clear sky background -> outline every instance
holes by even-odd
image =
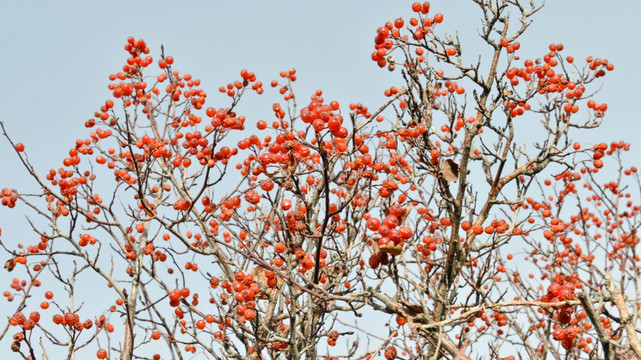
[[[145,39],[157,61],[161,43],[176,60],[175,68],[201,79],[203,88],[209,93],[208,104],[219,107],[229,102],[217,92],[217,87],[237,78],[242,68],[255,72],[265,85],[265,95],[248,98],[241,110],[248,118],[248,125],[271,115],[271,103],[279,100],[275,93],[269,91],[269,81],[278,77],[279,72],[293,67],[298,70],[297,94],[299,99],[307,99],[314,89],[323,89],[327,99],[337,100],[344,105],[359,101],[373,108],[383,101],[383,90],[392,85],[400,85],[400,75],[382,70],[369,60],[376,28],[399,16],[409,17],[411,1],[152,1],[26,1],[4,0],[0,14],[0,80],[0,119],[16,139],[25,143],[34,162],[47,168],[57,166],[76,138],[87,135],[83,124],[109,96],[107,75],[118,72],[127,56],[123,49],[127,36]],[[542,56],[551,42],[566,44],[564,53],[581,61],[588,55],[609,59],[615,66],[615,71],[608,74],[597,102],[608,102],[609,108],[605,123],[601,129],[581,142],[623,140],[632,143],[636,159],[641,157],[641,143],[637,138],[641,128],[636,108],[641,98],[640,83],[641,5],[638,1],[550,0],[537,16],[527,35],[521,41],[520,57]],[[432,0],[432,11],[446,14],[441,29],[458,30],[463,36],[466,55],[479,51],[475,34],[479,24],[479,11],[470,1],[460,0]],[[4,185],[21,183],[26,172],[14,169],[15,157],[2,157],[5,167],[0,182]],[[0,141],[0,153],[5,154],[8,150],[6,141]]]
[[[409,1],[388,0],[352,1],[267,1],[42,1],[2,0],[0,7],[0,117],[14,139],[25,144],[30,157],[43,175],[49,168],[57,168],[77,138],[85,138],[89,132],[82,125],[109,98],[108,75],[119,71],[127,56],[123,48],[128,36],[145,39],[155,60],[159,59],[160,45],[164,45],[166,54],[175,57],[174,68],[202,80],[202,88],[208,92],[208,106],[223,107],[230,102],[216,90],[220,86],[239,78],[239,71],[244,68],[256,73],[267,91],[259,97],[250,93],[238,112],[247,116],[248,130],[260,119],[272,120],[271,103],[282,100],[269,86],[270,81],[277,78],[280,71],[295,67],[299,73],[294,92],[303,104],[316,89],[322,89],[327,100],[337,100],[344,106],[358,101],[374,109],[384,101],[383,90],[401,82],[400,74],[380,69],[370,60],[376,28],[400,16],[408,19],[412,14]],[[641,167],[641,126],[637,107],[641,99],[641,4],[637,1],[549,0],[521,41],[521,59],[542,56],[550,43],[564,43],[564,55],[573,55],[581,64],[587,55],[609,59],[616,69],[606,76],[597,103],[607,102],[609,107],[603,127],[575,140],[585,143],[621,140],[631,143],[630,165]],[[467,55],[484,50],[476,47],[480,13],[470,0],[433,0],[432,11],[445,14],[445,21],[439,28],[460,32]],[[0,187],[36,190],[5,140],[0,138],[1,166]],[[13,224],[22,214],[0,209],[0,224],[4,240],[21,237],[25,230]],[[13,275],[3,271],[0,275],[0,288],[7,289]]]

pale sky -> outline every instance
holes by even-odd
[[[254,72],[269,91],[269,81],[278,77],[279,72],[293,67],[298,70],[297,94],[299,99],[307,99],[315,89],[323,89],[327,98],[335,99],[345,105],[357,101],[373,107],[383,102],[383,89],[402,83],[399,75],[382,71],[370,60],[376,28],[397,17],[411,16],[410,1],[193,1],[181,3],[170,1],[63,1],[26,1],[4,0],[0,17],[0,43],[3,55],[0,59],[0,118],[14,137],[26,145],[32,159],[43,166],[50,167],[50,155],[57,162],[68,150],[76,138],[87,134],[82,125],[107,98],[108,74],[118,72],[126,57],[123,47],[128,36],[145,38],[156,60],[161,46],[176,59],[175,68],[200,78],[209,95],[209,104],[221,106],[228,100],[218,94],[217,87],[237,78],[239,71],[244,68]],[[606,78],[599,99],[610,104],[604,126],[595,135],[607,142],[621,139],[631,143],[637,159],[641,153],[641,145],[636,138],[641,126],[637,117],[636,106],[641,98],[639,65],[641,26],[641,5],[638,1],[552,0],[546,4],[521,42],[521,57],[542,56],[551,42],[565,44],[565,53],[581,60],[589,55],[609,59],[616,67]],[[432,11],[446,14],[442,29],[457,30],[468,38],[467,55],[473,54],[478,40],[473,36],[479,24],[479,12],[471,2],[460,0],[432,0]],[[247,99],[245,105],[252,105],[246,114],[249,122],[268,117],[270,104],[279,98],[267,90],[264,95]],[[2,182],[22,182],[24,171],[2,175]],[[7,142],[0,141],[0,151],[7,152]],[[3,160],[13,168],[15,158],[10,157]]]

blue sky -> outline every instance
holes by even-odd
[[[209,94],[208,102],[221,107],[227,100],[217,95],[217,87],[237,78],[242,67],[253,71],[267,85],[280,71],[295,67],[298,71],[297,96],[306,100],[314,89],[323,89],[327,98],[335,99],[346,105],[351,102],[360,102],[373,107],[383,102],[383,89],[400,83],[398,75],[382,71],[370,59],[376,27],[399,16],[411,16],[410,1],[190,1],[178,6],[176,2],[113,1],[105,2],[65,1],[8,1],[4,2],[0,20],[0,42],[4,54],[0,59],[0,73],[3,85],[0,89],[0,118],[14,137],[26,144],[35,163],[51,168],[50,155],[57,162],[67,151],[75,139],[86,134],[82,124],[108,98],[107,75],[118,71],[126,58],[123,48],[128,35],[145,38],[156,60],[161,43],[176,60],[176,68],[200,78]],[[604,142],[621,139],[633,143],[633,153],[641,156],[641,146],[635,136],[641,128],[635,108],[641,93],[637,86],[641,81],[638,67],[641,5],[635,1],[610,2],[583,0],[579,1],[550,1],[538,15],[521,44],[521,57],[540,56],[551,42],[566,44],[565,52],[583,60],[588,55],[610,59],[616,69],[606,77],[600,99],[610,105],[606,122],[594,139],[589,135],[585,142],[601,138]],[[467,54],[477,51],[475,33],[480,15],[471,1],[432,1],[432,11],[446,14],[442,29],[459,30],[467,44]],[[250,123],[268,115],[271,103],[279,99],[267,90],[261,99],[251,98],[245,103],[252,105],[246,114]],[[2,182],[17,183],[24,179],[24,171],[2,175]],[[7,143],[0,140],[0,151],[7,152]],[[5,164],[15,165],[14,158],[4,158]]]
[[[126,56],[123,47],[128,36],[145,39],[155,60],[159,58],[160,45],[164,44],[166,54],[175,56],[175,68],[201,79],[203,88],[209,93],[208,104],[217,107],[227,106],[228,100],[217,92],[217,87],[237,79],[242,68],[253,71],[265,85],[265,93],[260,97],[251,94],[239,111],[248,117],[249,130],[259,119],[270,119],[272,103],[280,100],[267,84],[283,70],[297,68],[296,95],[305,102],[316,88],[324,91],[326,99],[337,100],[344,106],[357,101],[374,108],[384,101],[383,90],[401,82],[399,76],[380,69],[370,60],[376,28],[400,16],[409,18],[411,1],[195,1],[181,3],[173,1],[67,1],[63,2],[4,0],[0,17],[0,79],[0,118],[14,139],[25,144],[31,160],[44,172],[57,167],[77,138],[86,138],[87,131],[83,125],[109,96],[107,76],[120,70]],[[639,61],[641,42],[641,6],[637,1],[549,0],[521,42],[522,59],[543,55],[550,43],[565,43],[565,53],[581,61],[588,55],[609,59],[615,66],[615,71],[607,75],[598,102],[608,102],[609,108],[603,127],[576,140],[585,143],[621,140],[631,143],[630,165],[641,166],[640,121],[636,107],[641,99]],[[434,0],[431,11],[446,14],[442,29],[460,32],[468,55],[482,49],[476,47],[475,31],[479,24],[479,13],[469,0]],[[0,173],[0,187],[34,188],[3,137],[0,144],[4,168]],[[4,239],[20,234],[20,228],[9,225],[22,214],[0,210],[0,223]],[[5,272],[0,272],[0,286],[8,286],[11,277]]]

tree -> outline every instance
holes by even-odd
[[[173,58],[163,53],[155,63],[144,40],[127,39],[128,59],[120,72],[110,75],[112,95],[85,124],[90,134],[75,143],[60,168],[44,175],[29,162],[24,146],[2,131],[42,193],[30,194],[7,188],[2,190],[2,205],[30,210],[32,230],[37,237],[15,247],[16,239],[0,239],[8,257],[5,268],[18,274],[4,297],[15,304],[1,338],[14,334],[11,349],[25,358],[39,359],[62,351],[68,359],[95,351],[97,358],[185,358],[197,354],[204,358],[457,358],[485,356],[493,358],[612,358],[641,356],[638,338],[638,245],[639,206],[630,199],[641,186],[636,168],[624,166],[622,156],[630,145],[622,143],[583,146],[574,141],[580,132],[599,127],[608,105],[595,102],[596,80],[614,68],[606,59],[590,58],[580,65],[553,43],[538,59],[521,61],[519,39],[540,7],[509,1],[475,1],[484,17],[479,36],[492,53],[467,66],[459,38],[438,33],[443,14],[431,14],[429,3],[412,3],[413,18],[394,20],[377,29],[372,60],[398,75],[401,85],[384,90],[390,100],[373,110],[359,103],[346,106],[325,99],[319,89],[303,107],[292,91],[296,70],[283,71],[271,84],[284,99],[272,106],[273,120],[256,122],[257,133],[245,129],[246,120],[236,109],[248,92],[263,93],[263,85],[252,72],[241,70],[239,79],[218,90],[229,95],[229,105],[209,108],[199,80],[178,71]],[[92,284],[99,294],[87,292],[84,284]]]

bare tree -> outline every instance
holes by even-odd
[[[18,303],[0,337],[17,328],[11,348],[25,359],[49,358],[62,351],[71,360],[89,348],[99,358],[131,359],[190,358],[196,353],[205,358],[403,358],[408,359],[529,358],[536,359],[633,358],[641,355],[637,334],[639,305],[637,238],[640,207],[630,199],[641,186],[636,168],[625,168],[621,155],[630,145],[618,143],[583,146],[574,140],[580,132],[599,127],[608,105],[595,103],[596,80],[614,68],[607,60],[590,58],[579,66],[571,56],[563,57],[564,45],[552,44],[536,59],[519,59],[520,39],[541,6],[517,1],[473,0],[483,18],[478,37],[490,51],[469,64],[459,37],[439,32],[443,14],[431,15],[429,3],[413,3],[414,18],[390,21],[377,30],[372,61],[398,75],[402,85],[385,90],[389,100],[377,108],[325,100],[320,89],[303,106],[293,92],[296,70],[283,71],[271,84],[284,98],[273,106],[273,123],[246,121],[236,107],[248,92],[263,93],[262,84],[253,73],[242,69],[239,79],[219,89],[230,97],[228,106],[206,107],[206,95],[197,78],[179,72],[172,57],[163,53],[155,63],[144,40],[129,38],[126,47],[129,56],[121,72],[110,75],[112,96],[85,124],[90,133],[74,145],[60,167],[43,175],[30,162],[23,147],[2,131],[42,193],[30,194],[4,188],[1,204],[26,209],[38,242],[15,246],[15,239],[0,241],[9,258],[4,267],[18,274],[5,297]],[[41,294],[33,289],[46,281],[57,290]],[[246,122],[255,123],[261,135],[245,130]],[[606,165],[619,168],[606,174],[599,170]],[[41,321],[36,302],[46,314]]]

